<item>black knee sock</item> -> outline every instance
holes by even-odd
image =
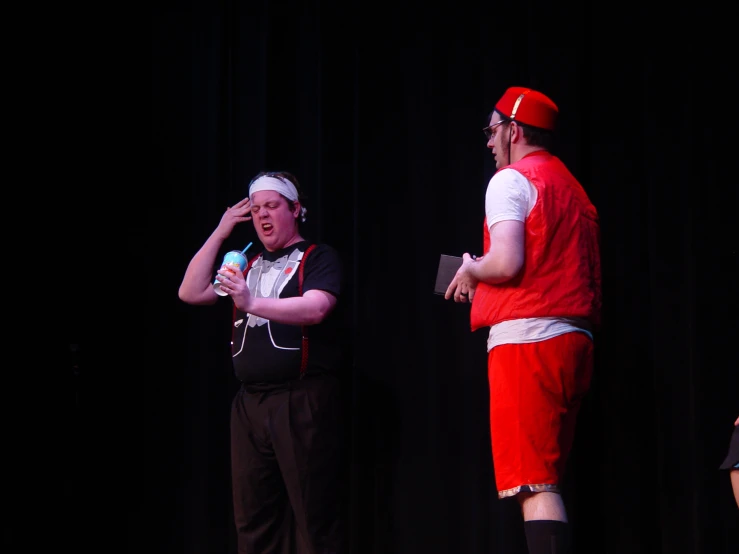
[[[524,522],[524,527],[528,548],[529,554],[570,554],[569,524],[565,522],[553,520],[532,520]]]

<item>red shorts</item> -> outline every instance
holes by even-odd
[[[488,376],[490,392],[490,422],[495,479],[499,498],[511,496],[523,491],[539,492],[546,491],[559,492],[559,484],[572,443],[576,417],[582,398],[589,388],[593,367],[593,343],[587,335],[579,332],[570,332],[541,342],[499,345],[490,350],[488,358]]]

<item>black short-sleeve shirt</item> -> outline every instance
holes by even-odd
[[[303,329],[300,325],[281,324],[236,309],[233,324],[232,356],[235,374],[238,379],[246,383],[279,383],[299,378],[301,362]],[[256,297],[277,298],[295,297],[299,295],[298,282],[300,265],[304,263],[303,292],[315,289],[323,290],[339,298],[342,285],[342,268],[340,258],[334,248],[324,244],[318,244],[305,257],[305,252],[310,245],[309,241],[303,241],[276,252],[264,251],[255,259],[246,275],[246,280],[250,293]],[[335,372],[341,359],[341,345],[337,338],[336,309],[320,324],[305,327],[309,342],[307,375]]]

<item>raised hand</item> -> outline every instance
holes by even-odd
[[[225,238],[229,236],[237,224],[252,220],[251,211],[251,207],[249,197],[246,197],[233,206],[226,209],[217,228],[217,230],[222,237]]]

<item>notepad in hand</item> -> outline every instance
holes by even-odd
[[[437,294],[444,295],[449,285],[453,279],[456,273],[463,261],[462,257],[458,256],[452,256],[441,254],[435,284],[434,293]]]

